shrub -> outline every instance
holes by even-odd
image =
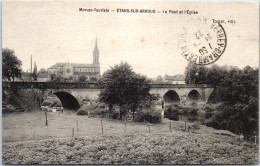
[[[221,126],[218,124],[220,123],[218,123],[213,120],[214,121],[208,122],[207,121],[206,126],[209,127],[213,127],[215,129],[221,129]]]
[[[169,119],[172,120],[178,121],[179,119],[178,114],[179,116],[179,111],[174,107],[170,107],[167,109],[166,110],[164,113],[164,116]]]
[[[60,100],[57,96],[53,95],[48,96],[42,103],[41,106],[45,106],[56,107],[61,107],[62,105],[61,101]]]
[[[198,116],[197,115],[193,115],[189,114],[188,117],[188,121],[193,122],[198,121]]]
[[[150,123],[161,123],[162,118],[161,115],[161,111],[153,107],[149,108],[146,108],[141,110],[136,113],[134,120],[136,122],[144,122],[146,121]]]
[[[109,110],[106,104],[97,102],[93,102],[89,105],[83,105],[78,109],[77,114],[78,115],[85,115],[98,116],[105,117],[109,115]]]
[[[58,104],[57,100],[56,102],[55,100],[53,103],[52,102],[50,106],[52,107],[56,107]]]
[[[210,113],[214,111],[214,108],[212,106],[206,105],[204,108],[204,109],[206,112],[210,112]]]
[[[195,130],[199,130],[200,128],[201,127],[197,124],[194,124],[190,126],[190,129]]]
[[[193,108],[189,111],[191,112],[187,112],[192,115],[197,115],[198,114],[197,111],[198,113],[198,108]]]
[[[110,118],[115,119],[119,119],[120,115],[120,111],[119,108],[111,108],[113,109],[109,112]]]
[[[197,107],[189,106],[181,106],[182,113],[184,114],[197,115],[197,113],[199,109]]]
[[[207,119],[212,117],[213,113],[211,112],[206,112],[205,117]]]
[[[44,100],[42,104],[42,106],[49,106],[53,103],[52,102],[48,100]]]
[[[191,102],[192,107],[193,106],[197,106],[197,102],[193,102],[195,101]]]
[[[8,105],[9,105],[15,108],[14,111],[23,110],[21,111],[30,110],[36,110],[40,104],[39,100],[39,96],[37,92],[33,90],[29,89],[29,90],[9,89],[8,89],[6,93],[3,93],[3,106]]]
[[[82,106],[78,109],[76,114],[79,115],[88,115],[89,110],[89,106],[85,105]]]

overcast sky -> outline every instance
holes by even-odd
[[[223,55],[214,63],[220,65],[231,65],[241,67],[248,65],[254,67],[258,67],[259,45],[259,32],[258,3],[238,2],[213,2],[209,3],[203,2],[161,2],[157,1],[149,2],[100,2],[78,1],[46,1],[42,2],[38,1],[4,1],[2,8],[2,47],[6,48],[14,49],[16,55],[23,63],[22,68],[25,70],[30,69],[30,56],[33,55],[33,61],[36,61],[38,68],[46,68],[46,69],[57,62],[92,63],[92,56],[95,43],[95,39],[97,36],[100,55],[101,74],[110,67],[123,61],[127,61],[133,68],[137,72],[152,77],[159,75],[168,75],[183,74],[186,66],[188,62],[180,55],[180,50],[177,46],[177,39],[187,19],[195,17],[222,19],[228,20],[232,19],[236,21],[236,24],[222,24],[227,36],[227,47]],[[119,8],[142,9],[155,9],[156,11],[169,10],[195,10],[200,13],[197,15],[179,15],[158,13],[154,14],[119,13],[115,12],[104,13],[90,12],[79,12],[79,8],[106,8],[110,10],[116,10]]]

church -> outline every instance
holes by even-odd
[[[95,47],[93,53],[93,60],[92,64],[71,63],[57,63],[49,68],[47,70],[49,76],[53,74],[57,76],[60,76],[64,78],[69,78],[77,79],[81,76],[85,76],[87,79],[85,80],[89,80],[92,78],[100,78],[100,71],[99,56],[99,52],[97,43],[97,39],[96,38]]]

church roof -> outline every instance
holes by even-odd
[[[71,65],[74,67],[79,68],[96,67],[97,66],[92,64],[88,64],[74,63],[69,63]],[[68,63],[57,63],[56,64],[48,68],[49,69],[57,69],[57,67],[62,67],[68,64]]]

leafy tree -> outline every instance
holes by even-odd
[[[207,69],[206,67],[197,65],[191,62],[190,61],[186,67],[185,72],[185,83],[188,84],[204,84],[206,83],[206,79]]]
[[[258,73],[258,69],[254,69],[248,66],[247,66],[242,70],[235,67],[228,69],[217,70],[216,74],[219,78],[215,87],[218,93],[214,94],[219,96],[219,101],[223,103],[218,109],[217,107],[218,114],[215,119],[216,124],[217,128],[226,129],[238,134],[242,133],[247,140],[251,139],[253,135],[257,135],[258,131]]]
[[[214,119],[213,123],[215,128],[228,130],[238,134],[242,133],[247,140],[251,139],[253,135],[258,135],[258,75],[259,71],[258,69],[254,69],[249,66],[247,66],[242,70],[237,67],[224,66],[222,67],[215,65],[213,65],[209,68],[204,67],[189,63],[186,68],[186,83],[193,84],[203,83],[210,84],[214,86],[214,90],[209,98],[209,102],[217,103],[221,102],[222,103],[217,109],[217,114]]]
[[[59,76],[59,81],[57,82],[66,82],[64,81],[69,82],[75,82],[75,78],[73,76],[67,77],[69,78],[64,78],[61,76]]]
[[[151,105],[153,101],[157,99],[156,96],[149,93],[150,89],[149,80],[144,76],[142,76],[133,72],[131,66],[127,63],[120,62],[122,64],[116,65],[105,72],[101,78],[100,83],[104,88],[99,95],[99,100],[106,103],[110,105],[110,109],[113,104],[118,104],[120,109],[120,119],[122,119],[123,114],[125,114],[127,110],[131,110],[133,113],[138,110],[138,108],[146,107]]]
[[[79,82],[85,82],[87,77],[83,76],[79,76]]]
[[[11,81],[11,78],[14,82],[15,78],[21,78],[21,71],[22,71],[21,67],[22,63],[15,55],[15,54],[14,50],[8,49],[9,48],[5,48],[2,50],[2,54],[3,60],[2,58],[3,64],[3,68],[2,66],[3,72],[3,79]]]
[[[54,81],[57,77],[55,74],[51,74],[50,77],[50,81]]]
[[[39,72],[42,73],[47,73],[46,69],[45,68],[41,68]]]
[[[34,81],[37,81],[37,78],[38,76],[36,72],[34,72],[31,74],[31,78],[32,77]]]
[[[97,82],[99,80],[95,77],[90,77],[90,81],[95,82]]]
[[[155,83],[162,83],[163,81],[163,79],[161,75],[158,75],[155,81]]]
[[[214,65],[212,66],[210,67],[212,68],[208,68],[208,70],[206,74],[206,83],[212,85],[214,86],[212,87],[217,87],[223,79],[227,76],[228,72],[225,68],[217,66],[218,65]]]
[[[219,91],[221,98],[222,102],[224,102],[230,104],[242,103],[243,104],[249,104],[250,97],[258,98],[258,69],[254,69],[248,66],[242,70],[235,68],[231,68],[227,73],[225,77],[221,80],[219,84],[216,88],[220,90]]]

